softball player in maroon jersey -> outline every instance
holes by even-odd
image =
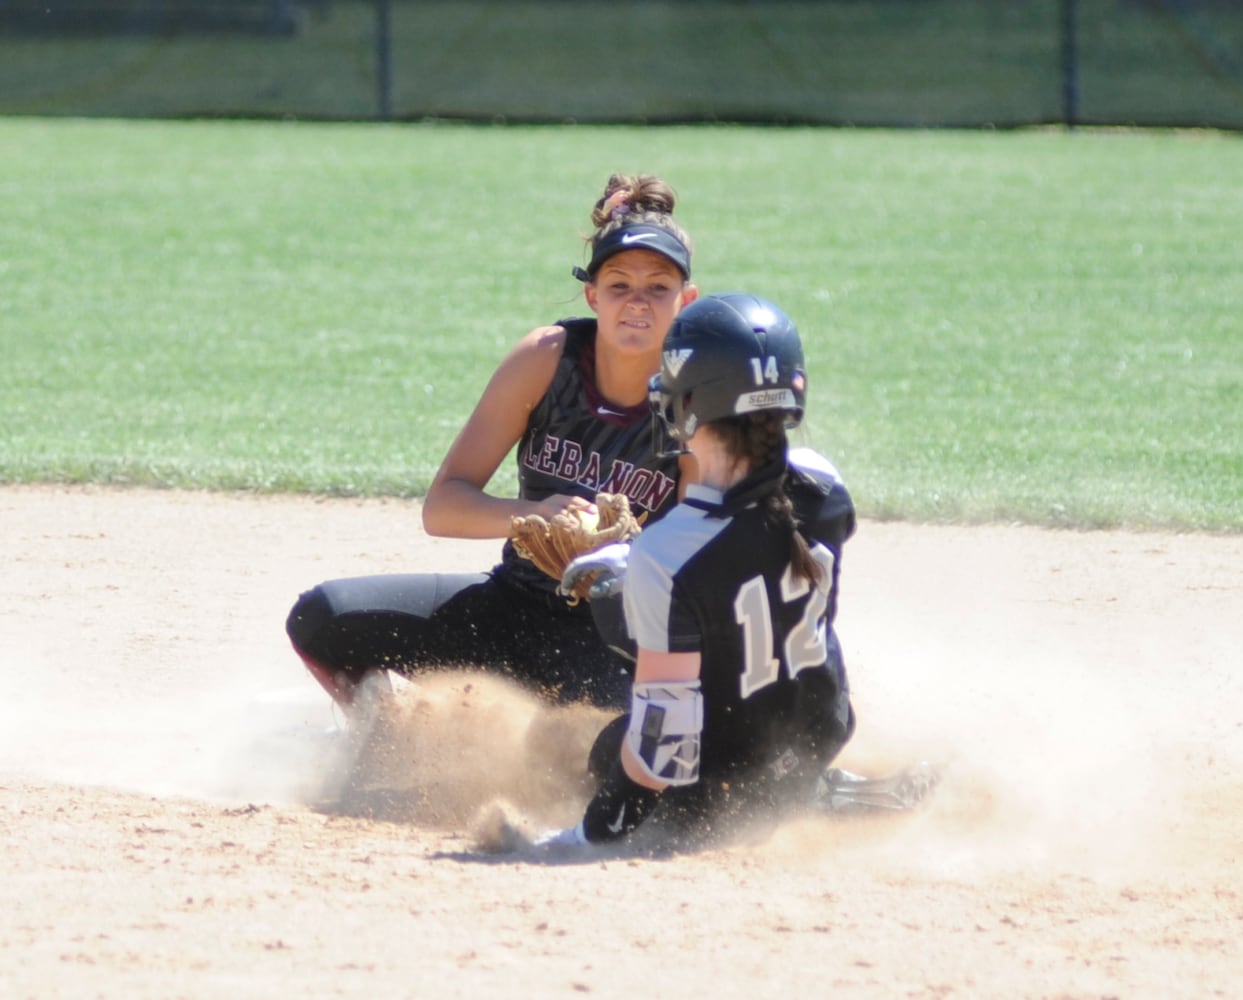
[[[691,281],[691,240],[673,218],[675,194],[662,179],[649,175],[613,175],[593,209],[589,264],[575,270],[594,318],[566,320],[528,332],[500,364],[444,460],[426,495],[422,523],[431,536],[506,539],[513,516],[558,512],[591,505],[597,492],[625,493],[636,515],[653,523],[676,503],[680,459],[662,454],[647,402],[649,377],[659,368],[661,343],[676,313],[698,295]],[[453,574],[416,573],[329,580],[302,594],[287,618],[287,633],[306,666],[338,703],[349,705],[362,678],[467,664],[504,673],[555,700],[622,706],[629,691],[627,664],[600,638],[587,603],[572,603],[555,592],[557,584],[504,544],[498,564],[488,572]],[[517,498],[488,494],[485,486],[516,444],[519,487]]]

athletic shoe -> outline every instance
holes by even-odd
[[[866,811],[900,811],[912,809],[925,800],[940,781],[940,770],[928,762],[920,762],[883,777],[869,777],[835,767],[827,768],[818,781],[814,804],[818,810],[836,813]]]

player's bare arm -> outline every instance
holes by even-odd
[[[539,513],[548,517],[568,507],[587,505],[587,501],[566,496],[552,496],[539,503],[487,494],[484,488],[522,435],[530,413],[549,387],[565,341],[565,330],[557,326],[543,326],[531,331],[519,341],[498,367],[472,413],[448,451],[426,495],[423,511],[424,529],[431,535],[467,538],[504,538],[509,534],[512,516]]]

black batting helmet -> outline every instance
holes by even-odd
[[[796,427],[802,420],[806,397],[806,375],[800,335],[792,320],[778,307],[765,299],[744,292],[701,297],[678,314],[664,340],[661,371],[649,381],[649,398],[653,411],[662,419],[669,434],[682,448],[700,425],[707,422],[757,411],[776,410],[786,412],[786,428]]]

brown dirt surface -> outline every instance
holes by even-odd
[[[480,817],[503,811],[537,827],[569,821],[582,800],[574,766],[600,720],[598,712],[545,709],[525,694],[477,674],[444,675],[422,682],[380,721],[389,757],[360,750],[347,770],[335,713],[287,646],[282,623],[296,594],[329,576],[489,567],[499,545],[426,538],[415,502],[267,497],[67,487],[0,488],[0,789],[0,831],[10,868],[0,890],[0,996],[16,998],[637,996],[1180,997],[1238,997],[1243,975],[1243,669],[1243,537],[864,523],[845,551],[840,625],[860,726],[841,764],[872,774],[924,757],[944,764],[943,783],[919,810],[887,816],[812,816],[726,847],[671,857],[604,855],[541,863],[523,853],[482,853]]]

